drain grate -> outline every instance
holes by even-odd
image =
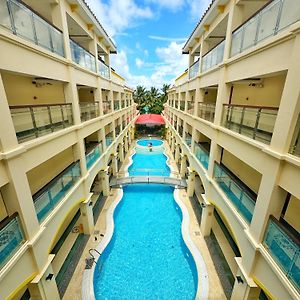
[[[195,236],[200,236],[201,235],[200,231],[196,231],[194,232]]]
[[[85,260],[86,266],[85,264],[85,269],[91,269],[93,264],[94,260],[93,258],[86,258]]]

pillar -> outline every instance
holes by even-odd
[[[244,271],[242,266],[241,259],[240,257],[236,257],[235,259],[239,268],[235,277],[235,281],[233,289],[231,296],[231,300],[255,300],[259,299],[260,289],[253,280],[253,279],[247,276]]]
[[[105,169],[101,170],[100,171],[100,179],[102,187],[103,195],[105,196],[109,196],[110,189],[109,184],[109,175],[108,171],[109,167],[107,166]]]
[[[175,148],[175,138],[174,137],[170,138],[172,139],[171,142],[171,151],[173,155]]]
[[[213,219],[213,215],[214,207],[212,204],[208,203],[204,203],[202,207],[202,216],[200,229],[203,236],[209,236],[211,232],[212,225]]]
[[[118,154],[120,158],[120,161],[123,162],[124,160],[124,143],[120,143],[122,144],[119,144],[119,150]]]
[[[124,142],[125,152],[127,153],[129,149],[128,140],[127,135],[125,135],[124,138]]]
[[[81,203],[80,202],[81,220],[83,226],[83,230],[84,234],[88,234],[89,235],[93,233],[94,225],[93,213],[92,209],[92,205],[91,196],[93,195],[91,192],[87,200]]]
[[[175,156],[175,162],[178,163],[179,161],[180,154],[180,150],[179,145],[176,145]]]
[[[187,169],[187,156],[184,154],[179,155],[181,156],[180,174],[181,177],[184,178],[185,178]]]
[[[112,166],[113,176],[117,176],[118,170],[118,166],[117,157],[118,159],[117,153],[113,153],[115,154],[112,154]]]
[[[187,193],[188,197],[192,197],[194,195],[195,189],[195,178],[196,172],[190,168],[188,168],[188,174],[187,189]]]
[[[53,269],[51,263],[54,258],[54,256],[56,255],[50,254],[46,265],[41,274],[38,274],[28,285],[31,297],[32,300],[49,300],[47,299],[59,300],[60,298],[57,286]]]

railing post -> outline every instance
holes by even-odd
[[[258,128],[259,121],[261,112],[261,110],[263,109],[259,108],[257,114],[256,122],[255,125],[253,133],[253,138],[255,141],[256,137],[256,136]]]
[[[53,125],[51,113],[50,106],[47,106],[47,109],[49,118],[51,131],[54,132],[54,126]]]
[[[63,110],[63,105],[61,105],[59,106],[61,111],[62,121],[63,128],[66,128],[65,124],[66,126],[65,122]]]
[[[38,129],[36,123],[34,114],[33,109],[32,107],[28,108],[30,109],[30,112],[31,116],[34,129],[36,138],[38,137]]]
[[[241,132],[243,124],[244,117],[245,111],[245,106],[242,110],[241,115],[241,117],[239,129],[239,133],[241,134]]]
[[[8,10],[11,24],[12,30],[14,34],[17,34],[14,20],[11,7],[10,4],[10,0],[6,0]]]

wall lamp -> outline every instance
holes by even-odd
[[[55,274],[49,273],[45,279],[47,282],[48,280],[51,281],[54,275]]]

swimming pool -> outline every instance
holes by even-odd
[[[137,143],[138,145],[143,146],[148,146],[151,142],[152,144],[152,146],[160,146],[164,143],[163,142],[162,140],[152,139],[145,139],[141,140],[138,140]]]
[[[140,184],[123,187],[123,196],[113,213],[114,225],[114,230],[112,238],[100,257],[94,271],[94,294],[96,299],[195,299],[198,285],[197,269],[193,258],[183,239],[181,231],[182,211],[174,200],[174,187],[155,184]],[[154,154],[136,153],[133,157],[133,162],[128,170],[131,175],[133,171],[141,168],[157,170],[158,166],[162,172],[171,172],[166,163],[167,157],[161,152]]]

